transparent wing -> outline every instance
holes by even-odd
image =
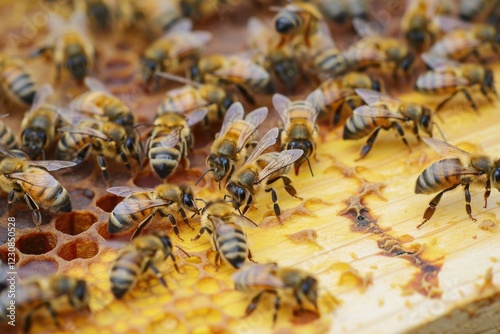
[[[165,36],[180,32],[191,32],[193,27],[193,24],[191,20],[192,19],[186,18],[178,20],[169,28],[169,29],[165,34]]]
[[[221,129],[218,135],[222,135],[226,133],[234,122],[238,120],[242,120],[244,115],[244,109],[241,103],[239,102],[235,102],[230,106],[226,112]]]
[[[372,106],[364,105],[357,108],[353,111],[353,115],[362,116],[360,117],[377,118],[391,118],[405,120],[406,118],[402,115],[397,113],[391,112],[387,109],[382,107],[383,106]]]
[[[85,35],[88,35],[88,24],[87,17],[85,13],[81,11],[75,11],[70,18],[69,24],[75,29],[79,32]]]
[[[283,168],[284,168],[293,163],[300,158],[303,154],[303,150],[299,149],[293,149],[291,150],[286,150],[281,152],[259,173],[259,177],[257,182],[259,183],[264,180],[272,174],[278,171]]]
[[[271,129],[261,138],[256,146],[244,164],[248,164],[252,162],[263,152],[269,147],[275,144],[277,140],[278,134],[279,136],[279,131],[277,127],[275,127]]]
[[[0,119],[2,119],[10,115],[11,114],[2,114],[1,116],[0,114]]]
[[[374,104],[381,101],[386,102],[388,102],[397,104],[401,103],[399,102],[401,101],[388,95],[374,90],[368,89],[357,88],[353,90],[355,90],[356,94],[360,96],[364,101],[366,103],[369,105]]]
[[[9,149],[5,144],[1,143],[0,144],[0,154],[11,157],[15,157],[15,156]]]
[[[263,287],[267,287],[279,289],[283,288],[285,286],[284,282],[272,273],[277,270],[277,265],[274,263],[260,264],[256,264],[252,263],[244,266],[233,274],[231,276],[233,281],[247,286]],[[249,280],[248,278],[252,278]]]
[[[51,175],[48,173],[13,173],[8,175],[8,177],[14,179],[33,185],[40,187],[47,188],[51,188],[59,186],[59,182]]]
[[[446,142],[433,138],[428,138],[426,137],[422,139],[430,146],[439,154],[443,156],[447,156],[464,157],[469,158],[473,155],[472,154]]]
[[[435,19],[436,22],[441,31],[447,32],[452,31],[458,29],[466,30],[471,29],[473,25],[471,23],[460,20],[457,18],[451,16],[445,15],[438,15]]]
[[[168,206],[172,204],[172,202],[161,199],[141,200],[129,199],[125,199],[117,205],[112,211],[116,214],[131,214],[146,210],[150,208],[162,206]]]
[[[268,49],[268,45],[265,38],[263,38],[267,33],[269,28],[259,18],[255,17],[251,17],[247,23],[247,42],[250,47],[267,55]]]
[[[188,87],[182,87],[175,89],[174,89],[167,91],[166,95],[170,96],[171,95],[178,95],[176,94],[171,94],[171,92],[181,91],[187,89],[191,89],[190,85],[191,86],[198,87],[203,86],[199,83],[191,80],[171,73],[163,72],[157,72],[156,75],[164,78],[171,81],[178,82],[183,84],[188,85]]]
[[[417,78],[416,86],[421,87],[428,89],[436,89],[446,87],[452,87],[469,85],[469,81],[466,79],[461,77],[457,77],[451,74],[442,73],[438,73],[430,71],[428,71]]]
[[[442,68],[450,68],[457,67],[461,65],[459,62],[438,56],[427,52],[428,53],[424,53],[420,56],[425,63],[427,65],[432,69],[436,70]]]
[[[54,171],[58,170],[75,166],[77,164],[74,162],[69,161],[51,160],[42,160],[40,161],[28,161],[26,162],[30,164],[29,165],[41,167],[49,171]]]
[[[191,127],[195,124],[199,122],[207,115],[208,111],[209,110],[204,108],[202,109],[198,109],[186,115],[185,115],[188,126]]]
[[[88,116],[76,111],[75,109],[63,108],[58,107],[60,108],[56,108],[56,111],[63,120],[67,123],[72,125],[76,125],[80,122],[85,121],[90,121],[95,123],[99,122],[96,119]],[[102,114],[102,111],[98,113]]]
[[[284,123],[284,124],[286,128],[289,123],[289,119],[288,108],[291,103],[292,103],[290,99],[282,94],[277,93],[273,95],[272,100],[273,106],[276,111],[278,114],[282,122]]]
[[[243,129],[239,136],[237,146],[238,150],[240,150],[244,147],[251,136],[267,117],[268,111],[267,107],[262,107],[255,110],[248,114],[245,118],[245,122],[247,122],[247,126]]]
[[[29,112],[33,112],[33,111],[38,109],[47,99],[50,96],[54,94],[53,86],[49,84],[45,84],[39,88],[36,92],[32,105]]]
[[[242,227],[249,228],[257,228],[258,226],[253,221],[246,217],[241,215],[235,214],[234,215],[236,224],[237,224]]]
[[[380,26],[379,25],[375,26],[371,25],[370,22],[367,21],[363,19],[358,18],[354,18],[353,21],[353,25],[354,29],[359,36],[364,38],[368,37],[379,36],[381,35],[381,32],[376,28]]]
[[[105,92],[109,94],[112,94],[108,87],[98,79],[89,76],[85,76],[84,81],[85,85],[92,91],[96,91]]]
[[[137,187],[133,186],[118,186],[116,187],[112,187],[107,189],[108,192],[121,197],[128,197],[133,194],[136,193],[149,192],[154,191],[154,188]]]
[[[109,138],[103,133],[97,130],[88,127],[84,127],[66,126],[67,127],[62,127],[57,130],[60,132],[68,132],[73,133],[90,136],[93,137],[102,139],[107,141]]]
[[[175,128],[177,129],[172,130],[172,132],[165,137],[165,138],[161,140],[160,144],[165,148],[171,148],[175,146],[179,141],[180,128]]]

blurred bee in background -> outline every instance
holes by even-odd
[[[9,150],[13,150],[18,148],[17,142],[15,138],[14,134],[10,127],[5,123],[2,121],[0,121],[0,146],[4,146],[5,148]],[[5,115],[0,115],[0,119],[2,119],[10,115],[8,114],[3,114]]]
[[[0,97],[4,104],[11,102],[24,107],[32,104],[37,90],[36,84],[26,65],[21,59],[8,56],[4,54],[0,54]]]
[[[323,20],[323,15],[314,4],[305,2],[293,1],[293,2],[283,7],[277,7],[271,8],[279,11],[274,18],[274,23],[275,29],[281,36],[278,48],[284,45],[296,36],[301,36],[304,40],[305,44],[309,46],[309,35],[317,30],[317,23]]]
[[[202,179],[207,172],[213,172],[215,181],[219,183],[219,190],[221,180],[226,177],[229,179],[236,168],[240,167],[243,161],[247,157],[246,148],[250,139],[255,135],[257,130],[266,118],[268,113],[267,107],[262,107],[250,112],[243,120],[244,110],[242,104],[236,101],[228,110],[226,114],[220,131],[217,135],[210,149],[210,153],[206,161],[208,169],[204,172],[198,181]]]
[[[302,66],[291,45],[287,44],[279,48],[278,45],[278,33],[255,16],[248,20],[247,27],[247,43],[253,55],[252,59],[259,65],[275,76],[285,87],[287,93],[290,93],[297,84],[302,74]]]
[[[473,56],[481,61],[493,53],[498,53],[500,45],[500,33],[495,26],[482,23],[472,23],[464,22],[452,17],[444,16],[440,16],[437,21],[441,30],[447,33],[442,38],[432,45],[428,52],[434,56],[462,61],[466,60],[469,56]]]
[[[31,109],[25,113],[24,117],[21,123],[21,149],[28,155],[30,159],[35,160],[41,153],[43,161],[45,159],[45,151],[53,142],[56,136],[56,129],[58,125],[59,116],[55,106],[46,102],[47,98],[55,93],[51,85],[43,85],[36,93]]]
[[[492,14],[497,14],[498,10],[500,4],[498,0],[459,0],[459,15],[462,20],[469,21],[476,21],[478,22],[483,21],[487,18]]]
[[[237,5],[241,2],[237,0],[214,0],[210,1],[194,0],[180,0],[179,3],[183,16],[188,17],[195,21],[201,21],[213,16],[220,10],[225,6],[232,6]]]
[[[89,289],[85,280],[78,279],[63,275],[55,275],[48,277],[39,277],[22,280],[16,284],[16,311],[23,315],[22,326],[24,334],[30,331],[32,323],[32,318],[35,312],[43,307],[47,308],[55,324],[59,327],[61,326],[57,317],[56,309],[62,308],[65,304],[69,303],[76,311],[89,310]],[[10,320],[7,318],[8,308],[11,304],[12,297],[10,297],[11,291],[5,289],[0,294],[0,322],[5,323]]]
[[[368,14],[370,11],[370,5],[368,0],[333,0],[310,0],[311,3],[315,3],[319,10],[324,16],[333,21],[339,24],[344,24],[347,20],[351,18],[368,19]]]
[[[429,220],[433,215],[444,193],[454,189],[461,185],[464,186],[466,207],[466,211],[472,221],[477,221],[472,215],[471,204],[471,195],[469,189],[470,185],[476,185],[485,187],[484,201],[484,208],[487,208],[487,200],[491,192],[491,185],[500,192],[500,160],[481,154],[472,154],[450,144],[436,139],[428,138],[424,138],[425,142],[441,155],[449,158],[437,161],[433,163],[422,172],[417,178],[415,190],[415,194],[430,194],[440,192],[430,202],[423,216],[423,222],[416,227],[419,228]]]
[[[186,210],[193,212],[197,214],[198,210],[194,197],[193,189],[187,185],[160,184],[154,188],[145,188],[122,186],[109,188],[108,192],[124,198],[113,210],[109,217],[108,224],[108,233],[114,233],[125,232],[130,230],[136,228],[132,235],[131,239],[135,239],[158,212],[163,217],[168,218],[177,237],[181,240],[176,219],[172,214],[172,212],[178,211],[187,225],[192,228],[189,224],[185,211]]]
[[[278,219],[281,214],[280,208],[277,202],[278,198],[275,189],[269,186],[281,178],[284,184],[285,190],[292,196],[301,199],[297,195],[295,188],[291,185],[292,180],[286,175],[289,171],[292,164],[303,156],[303,151],[299,149],[285,150],[279,153],[273,152],[262,154],[267,148],[274,145],[279,134],[278,128],[273,128],[266,133],[260,140],[250,155],[242,166],[235,171],[226,185],[226,193],[225,197],[229,197],[234,208],[239,210],[240,207],[244,205],[244,210],[240,213],[245,214],[248,209],[253,203],[257,192],[264,186],[266,192],[271,192],[274,211]]]
[[[63,66],[76,81],[82,81],[87,74],[89,74],[93,67],[95,55],[95,50],[87,32],[87,20],[84,13],[80,12],[75,12],[71,17],[69,22],[65,22],[60,16],[54,15],[49,16],[48,26],[49,32],[48,40],[35,53],[35,55],[49,53],[53,53],[56,66],[56,82],[60,80]]]
[[[192,66],[190,70],[190,75],[191,79],[199,82],[216,84],[217,85],[234,85],[248,102],[254,105],[256,104],[255,100],[250,91],[259,92],[270,91],[270,75],[265,69],[249,59],[236,55],[224,56],[226,55],[214,54],[216,55],[205,56],[200,58],[196,65]]]
[[[39,229],[42,223],[42,218],[40,212],[40,208],[54,215],[58,215],[61,212],[71,212],[72,209],[70,197],[67,191],[49,172],[75,166],[73,162],[49,160],[37,161],[29,161],[27,155],[23,152],[18,150],[10,151],[2,147],[0,153],[5,156],[0,162],[0,188],[7,194],[7,211],[10,212],[13,203],[17,200],[24,200],[32,212],[33,222]]]
[[[411,148],[406,139],[403,128],[407,123],[411,128],[418,141],[420,141],[419,130],[420,129],[432,137],[433,129],[434,125],[438,126],[433,120],[432,110],[422,105],[411,103],[402,102],[383,93],[367,89],[355,89],[355,92],[368,104],[359,107],[353,111],[353,115],[347,119],[344,127],[343,140],[358,139],[369,136],[366,144],[362,147],[359,160],[365,157],[370,151],[381,128],[385,130],[394,129],[397,131],[403,142],[407,146],[411,153]]]
[[[431,44],[434,43],[440,31],[438,26],[435,20],[433,20],[433,16],[441,13],[444,9],[440,3],[444,1],[432,0],[415,0],[413,1],[407,1],[406,11],[401,21],[401,29],[409,45],[417,52],[422,52],[430,47]]]
[[[319,312],[317,303],[318,293],[318,282],[313,276],[306,272],[299,269],[288,267],[280,267],[275,263],[269,263],[267,264],[249,264],[243,267],[231,276],[235,285],[235,290],[246,293],[256,293],[247,307],[245,311],[245,316],[250,315],[257,307],[263,295],[267,293],[275,296],[273,319],[273,324],[276,323],[279,309],[281,304],[281,298],[288,295],[293,296],[301,312],[311,306],[319,317]]]
[[[203,210],[201,221],[201,228],[197,236],[191,240],[196,241],[207,231],[212,237],[211,242],[214,249],[217,253],[215,260],[215,264],[218,269],[219,264],[219,260],[223,260],[234,268],[239,269],[246,263],[247,259],[252,261],[252,256],[248,247],[247,236],[243,228],[244,227],[254,228],[258,226],[243,216],[237,215],[233,213],[233,207],[228,203],[221,199],[208,202]]]
[[[316,106],[324,113],[330,115],[330,125],[335,126],[343,123],[347,117],[351,115],[353,110],[364,104],[361,98],[355,93],[354,89],[359,88],[371,89],[380,92],[384,91],[383,82],[378,79],[361,72],[350,72],[338,78],[331,78],[324,81],[312,92],[308,96],[305,100],[313,100]],[[347,104],[349,112],[344,112],[344,108]]]
[[[449,94],[446,98],[437,105],[436,112],[443,108],[453,97],[459,93],[463,93],[469,103],[474,110],[478,110],[476,103],[472,97],[470,90],[473,88],[479,88],[479,90],[490,102],[494,102],[490,96],[491,93],[496,97],[498,96],[494,84],[494,75],[492,70],[484,67],[482,65],[469,63],[463,64],[450,60],[434,56],[430,54],[423,54],[422,59],[432,70],[426,72],[420,75],[417,79],[414,86],[417,91],[429,94],[438,94],[442,95]]]
[[[192,22],[188,19],[184,19],[179,21],[164,35],[150,44],[145,50],[141,60],[142,74],[143,81],[147,89],[153,90],[158,87],[158,80],[157,76],[158,72],[175,72],[182,71],[184,65],[196,61],[199,57],[208,43],[212,38],[212,34],[206,31],[192,31]]]
[[[161,179],[165,179],[175,171],[179,165],[181,159],[184,161],[186,170],[189,168],[189,161],[187,158],[189,151],[193,149],[194,139],[191,132],[191,127],[203,119],[207,113],[207,109],[198,109],[186,115],[174,112],[170,112],[157,116],[153,124],[153,129],[147,143],[149,161],[151,168]]]
[[[111,290],[116,299],[121,299],[132,288],[133,288],[141,276],[149,269],[154,273],[163,286],[168,287],[166,282],[157,268],[157,267],[165,262],[167,258],[171,258],[176,271],[179,272],[173,252],[173,245],[169,237],[166,233],[157,231],[150,235],[139,236],[121,250],[113,264],[110,275]]]
[[[318,133],[318,128],[316,122],[320,111],[316,104],[316,100],[319,100],[320,96],[309,96],[307,100],[299,100],[293,102],[285,96],[278,94],[274,94],[272,99],[273,105],[281,121],[281,150],[299,149],[303,151],[303,155],[295,161],[295,173],[297,176],[300,167],[306,160],[312,176],[314,176],[309,158],[316,149]]]
[[[85,12],[90,22],[94,25],[101,30],[108,30],[111,26],[111,17],[112,15],[111,10],[106,1],[100,0],[75,0],[74,3],[75,11]]]

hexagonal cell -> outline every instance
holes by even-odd
[[[24,254],[39,255],[44,254],[54,249],[57,243],[57,239],[56,235],[52,233],[40,232],[33,233],[29,233],[18,238],[16,245],[17,249]]]
[[[133,182],[136,186],[141,187],[150,187],[152,188],[161,183],[161,180],[154,174],[150,172],[145,172],[137,175],[133,180]]]
[[[110,70],[121,70],[132,65],[129,59],[127,59],[124,57],[117,57],[110,59],[105,63],[105,67]],[[122,44],[125,48],[126,49],[131,47],[131,45],[130,44],[126,46],[124,45],[126,44]]]
[[[82,258],[86,259],[94,257],[99,251],[99,247],[96,242],[82,239],[79,239],[72,241],[61,246],[61,247],[57,253],[58,256],[67,261],[71,261],[78,258]]]
[[[56,273],[58,269],[58,263],[54,259],[50,258],[44,259],[32,259],[24,261],[20,263],[17,271],[20,278],[24,278],[34,276],[50,276]]]
[[[108,231],[107,226],[107,222],[105,222],[98,227],[98,232],[105,240],[122,241],[129,241],[130,239],[130,234],[110,234]]]
[[[72,212],[65,214],[60,215],[55,222],[55,228],[63,233],[71,235],[77,235],[89,229],[98,220],[96,215],[88,211],[72,211]]]
[[[7,265],[9,257],[10,250],[9,252],[9,249],[7,247],[0,249],[0,261]],[[15,263],[17,264],[19,260],[20,256],[18,251],[16,250],[14,250],[15,258]]]
[[[104,211],[109,213],[113,211],[113,210],[123,199],[122,197],[114,195],[115,194],[108,194],[101,197],[96,201],[96,205]]]
[[[95,193],[90,189],[77,188],[75,189],[68,190],[71,198],[73,211],[74,210],[79,210],[88,208],[88,207],[91,203],[95,195]]]

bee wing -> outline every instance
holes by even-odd
[[[248,218],[242,215],[235,214],[234,213],[236,225],[237,224],[242,227],[251,228],[257,228],[258,226],[258,225]]]
[[[56,111],[63,120],[67,123],[73,125],[75,125],[82,121],[87,121],[98,122],[97,119],[88,116],[76,111],[75,109],[63,108],[59,107],[55,109],[57,110]],[[98,114],[102,114],[102,110],[101,112],[99,108],[99,112],[94,112]],[[93,111],[89,111],[85,110],[87,112],[91,112]]]
[[[403,115],[389,111],[389,110],[381,106],[374,106],[364,105],[357,108],[353,111],[353,114],[359,116],[363,117],[376,118],[391,118],[404,120],[406,119]]]
[[[10,115],[11,114],[2,114],[1,116],[0,114],[0,119],[2,119]]]
[[[378,36],[382,35],[380,31],[377,31],[376,26],[372,26],[369,22],[363,19],[359,18],[354,18],[353,21],[353,25],[354,29],[359,36],[364,38],[369,37]]]
[[[424,137],[423,140],[430,146],[439,154],[443,156],[447,156],[464,157],[469,158],[473,155],[472,154],[461,149],[455,146],[448,143],[435,138],[430,138]]]
[[[50,188],[57,187],[59,183],[53,176],[48,173],[23,173],[14,173],[8,174],[8,177],[14,179],[33,185],[46,188]]]
[[[226,112],[221,129],[218,135],[222,135],[226,133],[234,122],[238,120],[242,120],[244,115],[244,109],[241,103],[239,102],[235,102],[230,106]]]
[[[51,35],[57,35],[66,30],[67,28],[67,23],[60,15],[56,14],[50,14],[48,18],[47,25]]]
[[[267,117],[268,111],[267,107],[262,107],[255,110],[248,114],[245,118],[245,122],[247,122],[247,126],[242,130],[238,139],[237,147],[238,151],[242,149],[246,144],[249,139],[255,132],[265,119]]]
[[[355,90],[356,94],[360,96],[364,101],[366,104],[371,105],[381,101],[386,102],[395,103],[399,104],[400,102],[401,101],[388,95],[371,89],[356,88]]]
[[[118,186],[116,187],[112,187],[107,189],[108,192],[116,195],[122,197],[127,197],[135,193],[147,192],[154,191],[154,188],[135,187],[133,186]]]
[[[54,171],[58,170],[75,166],[77,164],[74,162],[69,161],[51,160],[43,160],[39,161],[28,161],[29,165],[41,167],[49,171]]]
[[[175,128],[177,129],[172,130],[165,138],[160,141],[160,144],[165,148],[171,148],[175,146],[179,141],[180,132],[180,128]]]
[[[168,30],[165,34],[165,36],[180,32],[191,32],[193,27],[193,23],[191,19],[187,18],[182,18],[184,19],[177,20]]]
[[[49,84],[45,84],[39,88],[36,92],[35,97],[34,95],[34,100],[31,107],[29,112],[33,112],[33,111],[38,109],[47,99],[50,96],[54,94],[53,86]]]
[[[10,157],[15,157],[14,155],[5,144],[1,143],[0,144],[0,154]]]
[[[234,76],[234,67],[248,68],[244,71],[251,73],[252,79],[257,81],[269,79],[269,73],[262,67],[254,63],[252,60],[243,58],[240,56],[232,56],[228,57],[231,63],[232,64],[226,67],[223,67],[215,71],[214,70],[214,75],[220,77]]]
[[[202,120],[207,114],[208,112],[208,110],[204,108],[202,109],[198,109],[194,111],[193,111],[185,116],[188,126],[190,127]]]
[[[425,82],[426,88],[429,89],[438,89],[444,87],[466,86],[470,82],[464,78],[455,76],[451,74],[446,73],[438,73],[430,71],[419,76],[417,80],[417,86],[421,82]]]
[[[88,23],[87,18],[85,13],[81,11],[75,11],[70,18],[69,24],[75,29],[79,32],[83,34],[88,35]]]
[[[287,127],[289,123],[289,119],[288,108],[291,103],[292,103],[290,99],[282,94],[277,93],[273,95],[272,100],[273,106],[284,125]]]
[[[259,174],[257,183],[259,183],[275,172],[283,168],[284,168],[293,163],[300,158],[303,154],[303,150],[299,149],[292,149],[290,150],[286,150],[279,153],[274,160],[267,164],[267,165]]]
[[[421,56],[422,60],[432,69],[438,72],[439,72],[440,69],[457,67],[461,65],[460,63],[449,59],[438,56],[428,52],[421,54]]]
[[[98,130],[87,127],[65,126],[67,127],[62,127],[57,130],[60,132],[68,132],[85,135],[98,138],[106,141],[110,138],[105,135],[105,134]]]
[[[263,38],[269,29],[264,23],[263,21],[256,17],[251,17],[247,23],[247,44],[253,49],[262,53],[267,54],[269,48],[265,38]]]
[[[130,200],[125,199],[117,205],[113,210],[114,213],[119,215],[124,214],[131,214],[146,210],[147,209],[160,206],[168,206],[172,202],[161,199],[139,200],[134,200],[136,199]]]
[[[457,29],[466,30],[471,29],[473,25],[471,23],[460,20],[457,18],[451,16],[445,15],[437,15],[439,16],[435,17],[435,21],[440,29],[441,30],[445,32],[449,32]]]
[[[111,95],[113,95],[112,94],[108,87],[98,79],[89,76],[85,76],[84,81],[85,85],[92,91],[98,91],[107,93]]]
[[[259,141],[254,149],[250,155],[247,159],[245,163],[246,164],[253,162],[257,157],[269,147],[275,144],[276,143],[279,132],[278,128],[274,127],[274,128],[270,129]]]
[[[277,266],[275,263],[257,264],[252,263],[244,266],[233,274],[231,276],[234,282],[243,282],[249,286],[264,287],[270,287],[278,289],[285,287],[285,284],[279,278],[271,273],[276,270]]]

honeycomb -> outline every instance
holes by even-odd
[[[463,196],[452,197],[456,202],[441,205],[432,221],[421,230],[414,230],[430,198],[415,197],[411,189],[418,173],[434,158],[421,144],[408,153],[389,134],[381,135],[369,158],[355,163],[361,142],[343,142],[340,129],[331,129],[325,120],[321,127],[314,178],[303,168],[298,176],[293,176],[293,183],[303,201],[292,198],[282,189],[277,189],[282,212],[282,224],[273,214],[269,193],[257,195],[256,209],[249,210],[248,217],[259,223],[259,229],[247,230],[250,248],[256,261],[299,267],[317,276],[320,282],[319,318],[293,312],[293,300],[284,300],[276,326],[272,325],[272,299],[265,299],[251,316],[243,318],[250,297],[235,291],[230,276],[234,271],[226,264],[215,270],[214,255],[207,237],[191,243],[199,228],[199,217],[191,220],[194,231],[180,222],[181,243],[172,233],[172,240],[191,256],[175,251],[180,272],[176,272],[168,261],[159,268],[169,287],[162,286],[154,275],[146,273],[123,300],[114,300],[109,287],[109,270],[119,250],[129,240],[130,234],[110,235],[107,231],[107,216],[122,198],[109,193],[95,162],[91,160],[75,170],[56,173],[58,179],[69,192],[72,200],[73,212],[52,217],[42,213],[43,223],[39,231],[33,224],[30,213],[23,204],[15,206],[18,278],[59,273],[85,278],[91,288],[90,312],[58,311],[61,327],[55,326],[46,309],[38,311],[34,318],[31,333],[166,333],[260,333],[273,330],[280,333],[384,332],[384,320],[390,318],[396,331],[404,331],[426,323],[451,311],[449,286],[442,283],[455,284],[449,278],[451,270],[479,240],[487,240],[485,252],[491,254],[488,266],[476,266],[465,282],[477,280],[490,267],[493,290],[497,291],[500,268],[491,246],[499,241],[495,205],[481,211],[480,199],[472,204],[474,212],[486,216],[492,228],[475,228],[463,213]],[[138,115],[138,122],[150,122],[166,88],[153,93],[145,93],[137,84],[140,53],[148,43],[141,33],[132,31],[125,34],[93,33],[98,52],[95,73],[116,94],[125,100]],[[67,16],[71,8],[61,2],[40,2],[0,1],[1,30],[8,32],[0,45],[5,50],[26,56],[47,33],[43,25],[44,15],[48,10]],[[229,7],[196,28],[210,30],[215,37],[206,53],[225,53],[243,51],[244,20],[253,14],[268,18],[272,13],[242,1]],[[449,141],[459,138],[463,125],[473,120],[481,131],[461,138],[468,142],[479,140],[489,153],[499,149],[493,125],[499,118],[490,107],[483,107],[480,116],[463,111],[446,113],[446,131]],[[190,156],[191,170],[178,172],[167,181],[194,183],[201,174],[211,137],[199,129],[196,133],[196,148]],[[151,187],[161,182],[148,169],[129,175],[119,163],[109,163],[111,186],[128,185]],[[34,58],[27,60],[38,84],[53,81],[55,69],[51,60]],[[65,76],[56,86],[57,100],[67,102],[86,89]],[[195,187],[196,197],[210,200],[222,195],[207,177]],[[415,100],[436,105],[437,99],[405,92],[406,87],[394,87],[402,99]],[[10,106],[6,109],[11,115],[4,121],[17,130],[24,110]],[[6,225],[0,226],[0,259],[7,262]],[[171,229],[170,225],[156,217],[143,232],[159,229]],[[480,286],[478,291],[465,289],[460,298],[467,300],[485,291]],[[437,301],[445,301],[437,311],[414,311],[425,306],[430,308]],[[402,3],[391,9],[394,24],[402,11]],[[381,313],[359,315],[360,304],[368,310],[380,309]],[[270,96],[257,96],[258,104],[270,106]],[[6,218],[6,197],[0,199],[0,213]],[[310,88],[298,90],[293,99],[303,98]],[[350,29],[340,30],[346,41],[353,37]],[[455,242],[443,242],[453,230],[456,235]],[[390,287],[389,293],[379,294],[376,287]],[[2,324],[1,333],[12,333],[12,328]],[[398,200],[408,201],[399,207]]]

